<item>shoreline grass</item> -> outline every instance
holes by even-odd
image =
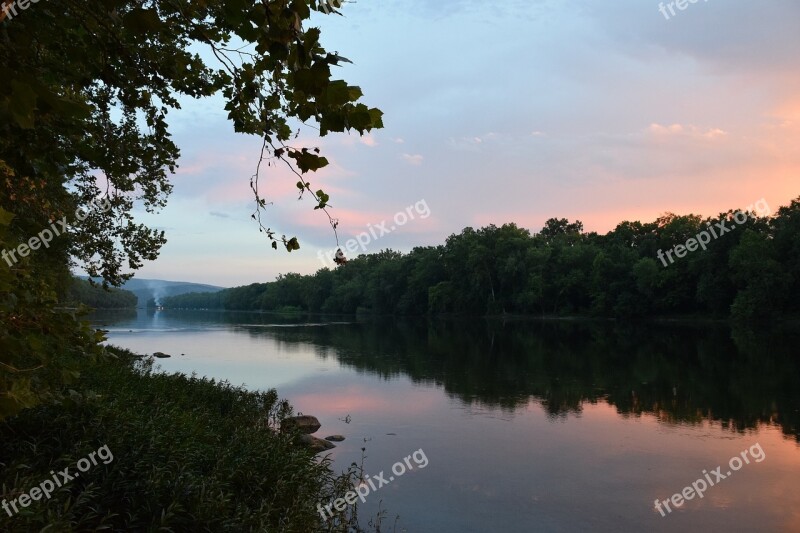
[[[58,405],[45,405],[30,409],[0,423],[0,499],[11,501],[68,466],[73,473],[77,461],[103,445],[115,456],[113,462],[98,465],[56,490],[48,500],[33,501],[11,517],[0,508],[0,531],[81,531],[101,529],[117,531],[277,531],[306,533],[310,531],[359,531],[355,507],[323,524],[315,505],[343,496],[353,485],[355,469],[336,476],[330,468],[330,462],[297,445],[296,436],[273,431],[281,419],[291,414],[291,407],[273,391],[250,391],[222,382],[178,374],[170,375],[153,372],[152,359],[139,360],[132,352],[110,348],[109,356],[83,370],[70,399]]]

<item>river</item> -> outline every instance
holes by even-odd
[[[262,314],[141,310],[94,315],[93,322],[107,330],[110,343],[141,353],[166,352],[173,357],[158,361],[164,371],[206,376],[255,389],[274,388],[300,412],[318,417],[323,425],[316,436],[340,434],[347,438],[331,451],[334,468],[341,471],[364,457],[364,471],[374,479],[383,471],[383,479],[358,507],[363,522],[383,508],[385,530],[417,532],[598,531],[800,531],[800,334],[795,331],[772,331],[759,334],[708,323],[619,324],[612,322],[516,320],[415,320],[289,317]]]

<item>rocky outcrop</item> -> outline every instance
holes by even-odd
[[[326,440],[318,438],[308,434],[305,434],[300,436],[299,442],[303,445],[309,447],[314,454],[331,449],[336,447],[334,444]]]
[[[299,415],[284,419],[281,424],[281,432],[297,431],[300,435],[296,442],[303,446],[307,447],[315,454],[337,447],[330,441],[340,442],[346,439],[341,435],[332,435],[322,439],[310,435],[320,429],[321,424],[316,417],[308,415]]]
[[[296,430],[303,434],[311,434],[320,429],[321,425],[319,421],[316,417],[308,415],[303,415],[286,418],[282,423],[281,426],[282,431]]]

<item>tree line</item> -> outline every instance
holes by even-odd
[[[698,315],[749,321],[768,320],[799,313],[800,301],[790,296],[800,294],[800,196],[769,217],[750,212],[743,223],[740,210],[730,210],[715,217],[666,214],[649,223],[623,221],[605,235],[584,231],[582,222],[553,218],[536,234],[515,224],[491,225],[476,230],[470,227],[448,237],[443,245],[413,248],[408,254],[387,250],[354,258],[335,270],[324,268],[309,276],[292,273],[278,276],[276,281],[234,288],[211,294],[187,294],[164,299],[165,308],[275,311],[289,309],[323,313],[407,315],[463,314],[470,315],[524,314],[542,316],[564,316],[581,315],[619,318]],[[668,250],[673,250],[720,223],[732,229],[670,262],[658,259]]]

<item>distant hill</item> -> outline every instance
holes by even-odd
[[[73,280],[63,300],[62,304],[69,306],[76,306],[80,303],[96,309],[120,309],[135,308],[137,305],[137,296],[130,291],[122,289],[112,288],[105,290],[99,285],[92,286],[88,280],[75,277]]]
[[[138,298],[138,302],[137,306],[141,308],[147,306],[149,301],[154,300],[156,305],[160,305],[163,298],[173,296],[182,295],[188,293],[214,293],[224,289],[224,287],[186,282],[143,279],[134,278],[125,283],[122,288],[135,294]]]

